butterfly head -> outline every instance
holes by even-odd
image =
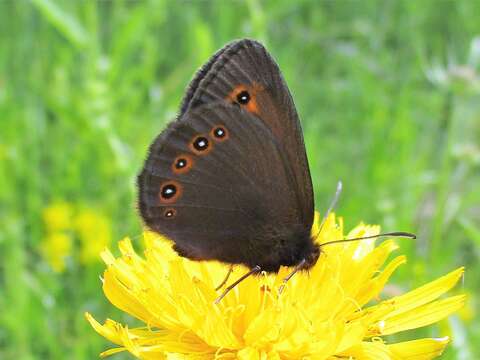
[[[313,246],[308,254],[306,254],[305,259],[305,264],[301,267],[306,270],[307,270],[313,267],[317,262],[321,252],[320,248],[317,244],[313,244]]]

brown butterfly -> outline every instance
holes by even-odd
[[[311,179],[300,122],[292,97],[277,64],[262,44],[254,40],[244,39],[230,43],[216,53],[198,72],[189,86],[178,116],[153,142],[143,168],[138,178],[139,195],[138,200],[141,215],[146,225],[152,230],[165,235],[175,242],[173,249],[180,255],[195,260],[216,260],[231,264],[244,264],[252,270],[246,276],[258,271],[277,272],[281,266],[295,266],[297,270],[310,268],[316,263],[321,250],[310,234],[314,216],[314,200]]]

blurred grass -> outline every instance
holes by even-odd
[[[294,96],[302,120],[316,194],[316,208],[325,210],[339,178],[345,186],[337,212],[345,217],[347,229],[362,220],[383,225],[383,229],[413,231],[420,235],[416,242],[401,241],[401,251],[407,254],[410,262],[395,276],[395,282],[404,289],[419,285],[460,265],[468,266],[462,291],[470,295],[469,310],[437,326],[404,335],[403,339],[418,335],[439,336],[453,332],[454,341],[444,359],[480,359],[480,323],[476,317],[480,287],[480,187],[480,2],[472,1],[268,1],[154,1],[78,2],[45,0],[21,1],[0,1],[0,256],[0,359],[94,359],[107,345],[83,320],[85,309],[102,318],[109,316],[125,321],[102,296],[99,277],[104,267],[98,262],[86,264],[79,259],[82,243],[74,227],[59,230],[74,244],[64,272],[54,272],[44,258],[41,250],[49,231],[42,215],[50,205],[65,201],[76,213],[85,208],[108,219],[113,239],[140,234],[140,222],[134,206],[135,192],[134,181],[150,141],[175,115],[185,87],[195,70],[218,48],[234,38],[251,37],[264,41],[279,63]]]

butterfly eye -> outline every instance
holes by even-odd
[[[227,129],[223,126],[217,126],[212,129],[211,133],[210,133],[212,138],[217,141],[224,141],[228,139],[229,135]]]
[[[181,188],[179,184],[175,182],[172,181],[162,185],[160,191],[159,195],[160,197],[160,201],[164,203],[170,203],[175,202],[180,195],[181,193]]]
[[[174,209],[169,208],[164,211],[164,216],[165,218],[170,219],[176,216],[176,210]]]
[[[237,102],[242,105],[245,105],[249,103],[250,99],[251,98],[249,93],[248,92],[244,90],[245,91],[241,91],[237,96]]]
[[[198,154],[204,154],[208,153],[211,148],[211,145],[207,137],[203,136],[197,136],[192,142],[190,145],[191,150],[195,153]]]
[[[187,155],[179,155],[174,161],[172,165],[172,169],[173,173],[178,174],[180,174],[188,172],[191,168],[193,164],[193,161],[191,157]]]

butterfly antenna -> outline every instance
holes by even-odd
[[[332,212],[335,207],[337,203],[343,188],[343,185],[341,181],[338,181],[336,191],[334,196],[327,211],[323,217],[316,235],[315,235],[314,239],[315,239],[319,236],[324,225],[331,212]]]
[[[283,291],[287,283],[298,271],[302,270],[306,262],[306,259],[302,259],[302,261],[296,266],[295,267],[293,271],[283,279],[282,283],[278,290],[278,295],[280,295]]]
[[[245,274],[233,283],[227,287],[224,291],[214,302],[215,304],[219,304],[219,303],[228,293],[229,292],[242,281],[254,274],[258,273],[262,270],[261,269],[259,265],[254,266],[249,272]]]
[[[384,233],[362,237],[351,238],[347,239],[342,239],[331,241],[325,243],[319,244],[319,247],[323,247],[323,246],[341,243],[351,242],[364,240],[381,237],[401,237],[405,238],[416,239],[416,235],[411,233],[405,232],[387,232],[389,233]]]
[[[228,271],[226,276],[225,276],[223,280],[215,289],[216,291],[220,289],[225,285],[228,280],[230,276],[233,271],[233,265],[230,265],[230,267]]]

